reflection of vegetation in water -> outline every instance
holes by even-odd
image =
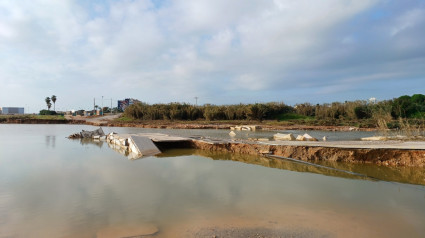
[[[333,161],[320,161],[316,163],[323,165],[339,169],[350,171],[367,175],[381,180],[399,182],[404,183],[425,185],[425,170],[420,168],[412,167],[393,167],[381,166],[373,164],[350,163],[346,163]]]
[[[235,161],[267,167],[293,171],[300,172],[306,172],[339,177],[357,179],[366,179],[363,177],[361,177],[344,173],[339,171],[335,171],[323,168],[320,168],[303,164],[296,163],[284,160],[272,158],[268,158],[254,155],[238,154],[229,153],[223,152],[214,152],[202,150],[188,149],[174,149],[168,150],[156,157],[175,157],[189,155],[196,155],[208,158],[215,160],[224,160]]]
[[[170,149],[159,155],[156,157],[175,157],[189,155],[196,155],[213,159],[214,160],[226,160],[235,161],[267,167],[293,171],[300,172],[306,172],[351,179],[369,179],[366,177],[362,177],[348,174],[343,172],[292,162],[286,160],[257,156],[253,155],[237,154],[222,152],[214,152],[202,150],[188,149]],[[318,164],[338,169],[349,171],[366,175],[380,180],[405,183],[425,185],[425,172],[423,169],[410,167],[388,167],[370,164],[360,164],[331,161],[322,161],[316,164]]]

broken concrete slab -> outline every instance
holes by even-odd
[[[105,134],[102,129],[103,128],[99,128],[99,129],[92,131],[88,131],[82,130],[81,134],[80,132],[81,138],[94,138],[94,136],[105,136]]]
[[[150,138],[142,136],[131,135],[128,139],[128,145],[130,152],[136,153],[141,156],[148,156],[155,155],[161,153],[161,152],[152,141]]]

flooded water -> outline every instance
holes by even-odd
[[[210,237],[215,234],[247,235],[243,232],[273,231],[282,236],[319,237],[425,237],[425,186],[418,185],[423,177],[423,169],[392,169],[369,165],[326,164],[331,166],[358,172],[366,172],[385,180],[368,179],[279,160],[252,156],[216,153],[187,149],[170,149],[155,157],[148,157],[132,161],[112,150],[105,144],[82,143],[78,140],[69,140],[64,137],[84,129],[91,130],[95,127],[76,125],[0,125],[0,237],[101,237],[113,229],[121,229],[130,234],[134,227],[156,232],[152,237]],[[226,136],[228,131],[212,130],[180,130],[172,131],[125,128],[104,128],[105,132],[162,132],[180,135],[193,135]],[[256,132],[260,138],[270,132]]]

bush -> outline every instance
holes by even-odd
[[[56,111],[45,110],[41,110],[39,114],[40,115],[57,115]]]
[[[354,109],[355,114],[358,120],[359,119],[366,119],[371,118],[372,114],[370,108],[366,105],[361,105],[363,106],[359,106]]]

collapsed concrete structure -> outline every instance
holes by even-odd
[[[331,142],[319,141],[281,141],[277,140],[273,141],[261,140],[250,141],[237,139],[218,139],[199,136],[185,137],[171,136],[164,134],[154,133],[122,134],[110,133],[108,135],[97,138],[93,135],[93,140],[98,141],[104,140],[113,149],[125,155],[130,159],[136,159],[145,156],[158,155],[162,149],[173,148],[191,148],[204,150],[256,155],[273,155],[308,161],[326,160],[331,161],[337,161],[357,163],[371,163],[388,166],[414,166],[425,167],[425,142],[411,141],[338,141]]]

